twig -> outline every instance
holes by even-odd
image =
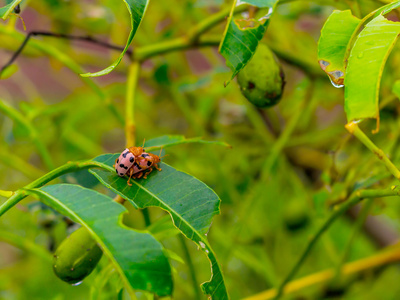
[[[24,40],[20,46],[10,59],[0,70],[0,74],[15,61],[22,51],[31,37],[34,36],[45,36],[61,38],[71,40],[79,40],[88,42],[102,46],[110,49],[122,51],[125,48],[118,46],[105,42],[95,39],[90,36],[79,36],[64,34],[56,33],[45,31],[32,31],[27,34]],[[132,51],[128,49],[127,53],[131,56],[132,55]]]
[[[186,244],[185,237],[184,239],[183,235],[179,234],[178,237],[179,240],[184,253],[186,263],[187,263],[190,273],[193,288],[195,295],[194,299],[199,300],[201,299],[201,293],[200,293],[198,281],[196,275],[195,268],[192,261],[189,250]]]
[[[344,203],[336,210],[332,214],[322,225],[311,240],[309,242],[306,248],[297,262],[289,273],[282,282],[277,289],[276,295],[274,299],[278,299],[282,296],[284,289],[286,285],[296,274],[309,254],[316,243],[322,235],[333,223],[336,219],[347,211],[351,207],[358,203],[363,199],[368,198],[375,198],[380,197],[395,196],[400,194],[400,187],[395,186],[391,188],[383,190],[363,190],[357,191]]]
[[[46,147],[39,138],[39,134],[30,122],[18,111],[12,107],[6,104],[0,99],[0,112],[2,112],[10,118],[15,122],[23,126],[29,133],[29,135],[36,147],[38,152],[46,166],[50,169],[54,169],[54,164],[52,160],[51,156]]]
[[[356,137],[372,152],[381,160],[383,164],[385,164],[387,168],[393,176],[399,180],[400,180],[400,172],[398,169],[391,161],[382,150],[375,145],[362,130],[358,127],[357,123],[353,121],[349,123],[345,126],[348,131]]]
[[[54,179],[64,174],[90,168],[101,168],[109,171],[114,173],[116,171],[112,168],[105,164],[89,160],[91,161],[75,162],[70,162],[53,170],[34,181],[27,185],[23,188],[18,190],[8,199],[0,207],[0,217],[11,208],[27,196],[25,189],[39,188]]]
[[[360,272],[381,266],[387,264],[400,261],[400,251],[398,247],[394,249],[382,252],[372,256],[349,263],[345,264],[341,270],[341,275],[348,275]],[[305,288],[316,284],[325,282],[333,278],[334,274],[334,269],[329,269],[316,273],[312,274],[296,280],[289,282],[285,288],[285,295]],[[260,293],[243,299],[244,300],[266,300],[273,299],[276,295],[277,292],[276,289],[271,289]]]
[[[126,147],[131,147],[135,145],[136,137],[136,127],[134,115],[135,101],[138,80],[139,78],[140,66],[140,62],[134,61],[129,67],[128,73],[127,86],[125,105],[125,129]]]

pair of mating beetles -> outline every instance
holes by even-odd
[[[131,147],[125,149],[116,160],[114,167],[117,173],[120,177],[129,176],[127,184],[131,186],[130,179],[132,178],[136,179],[142,177],[146,179],[148,174],[152,173],[153,167],[160,171],[161,171],[157,164],[161,160],[160,156],[150,153],[146,153],[144,147]]]

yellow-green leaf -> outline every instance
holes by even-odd
[[[352,15],[350,10],[342,11],[337,11],[335,10],[329,17],[325,23],[321,31],[321,35],[318,44],[318,60],[322,69],[329,77],[335,86],[343,86],[345,70],[345,58],[346,50],[353,34],[359,24],[360,24],[361,20]]]
[[[400,32],[400,22],[391,22],[381,15],[369,22],[359,35],[351,51],[349,59],[344,82],[345,86],[345,111],[349,122],[355,120],[367,118],[374,118],[379,119],[379,93],[380,81],[385,63],[389,55]]]
[[[141,22],[147,8],[149,0],[124,0],[129,12],[131,19],[131,26],[132,28],[128,37],[126,45],[124,49],[116,61],[108,67],[100,71],[93,73],[89,73],[81,74],[81,76],[86,77],[96,77],[105,75],[110,73],[114,68],[118,66],[129,47]]]
[[[259,42],[263,38],[269,23],[269,19],[279,0],[270,0],[266,1],[256,0],[252,0],[240,1],[240,3],[247,3],[263,9],[267,7],[271,8],[267,15],[257,20],[255,19],[249,19],[243,20],[233,19],[233,13],[237,1],[235,0],[233,3],[232,9],[228,20],[224,35],[219,48],[221,55],[226,59],[226,63],[233,73],[230,79],[224,84],[226,85],[234,78],[241,69],[243,69],[253,56],[255,52]]]
[[[106,256],[110,259],[126,284],[128,288],[144,290],[163,296],[172,295],[172,280],[171,269],[167,259],[164,254],[162,245],[149,233],[136,231],[128,228],[122,224],[122,214],[128,211],[123,206],[115,202],[109,197],[93,190],[70,184],[57,184],[27,191],[32,195],[38,198],[46,204],[64,215],[78,222],[87,229],[98,243]]]

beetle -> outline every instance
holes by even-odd
[[[163,169],[159,168],[158,164],[161,160],[161,156],[151,153],[149,153],[143,152],[137,159],[133,165],[133,173],[131,176],[132,178],[137,179],[143,177],[145,180],[147,177],[147,175],[151,173],[153,169],[153,167],[159,171]],[[128,181],[128,185],[130,185],[129,180]]]
[[[142,147],[131,147],[124,149],[124,150],[116,160],[114,166],[115,169],[117,174],[121,177],[125,176],[128,172],[134,163],[136,158],[140,156],[141,154],[145,152],[144,148]],[[144,147],[144,143],[143,141],[143,145]]]

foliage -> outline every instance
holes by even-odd
[[[0,299],[156,299],[167,296],[177,299],[219,299],[326,298],[334,294],[344,299],[395,299],[400,293],[397,281],[400,271],[392,264],[400,260],[399,246],[387,247],[399,237],[399,161],[399,46],[395,43],[400,30],[400,1],[255,1],[155,1],[139,0],[78,2],[45,0],[41,1],[5,1],[0,4],[0,64],[0,135],[3,142],[0,150],[0,226]],[[273,52],[285,74],[286,85],[279,104],[267,109],[255,107],[243,97],[235,81],[225,87],[251,61],[257,66],[258,45]],[[67,285],[53,274],[52,255],[80,225],[104,254],[92,273],[78,286]],[[149,152],[161,156],[160,171],[155,169],[145,178],[128,180],[115,174],[114,164],[124,147],[143,146]],[[264,74],[254,70],[254,77],[263,83]]]

